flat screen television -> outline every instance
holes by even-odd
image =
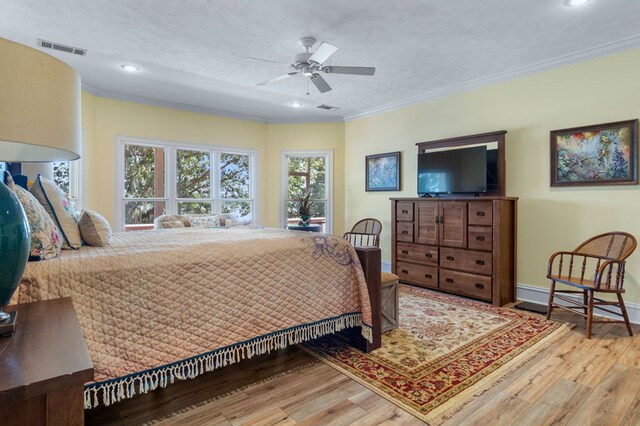
[[[418,194],[422,196],[429,194],[471,194],[487,192],[487,176],[488,162],[486,146],[475,147],[418,154]]]

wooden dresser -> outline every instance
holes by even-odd
[[[392,270],[406,283],[487,301],[499,306],[515,301],[516,295],[516,244],[517,198],[497,196],[466,198],[391,198],[392,218]]]

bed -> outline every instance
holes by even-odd
[[[346,329],[359,330],[357,340],[374,343],[379,340],[379,323],[372,320],[372,308],[365,273],[375,277],[375,267],[364,265],[374,273],[363,270],[355,250],[347,242],[336,236],[262,228],[239,227],[206,229],[183,228],[114,234],[112,244],[106,247],[83,247],[78,250],[66,250],[56,259],[29,263],[13,300],[19,303],[71,296],[95,367],[95,382],[85,385],[84,408],[111,404],[139,393],[166,386],[176,380],[191,378],[249,357]],[[374,315],[378,311],[374,294]]]

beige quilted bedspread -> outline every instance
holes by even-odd
[[[115,234],[109,247],[84,247],[76,251],[65,250],[57,259],[29,263],[16,298],[21,302],[71,296],[96,368],[96,383],[172,363],[186,358],[278,331],[350,313],[361,312],[362,323],[371,324],[371,311],[365,279],[354,249],[345,241],[335,236],[261,228],[190,229],[186,228]]]

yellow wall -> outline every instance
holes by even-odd
[[[273,226],[279,226],[279,219],[284,207],[280,204],[281,196],[281,188],[280,184],[281,172],[280,164],[282,151],[327,150],[333,150],[333,178],[332,182],[333,200],[333,233],[339,235],[344,233],[345,216],[344,173],[345,166],[344,147],[344,123],[319,123],[317,124],[271,124],[267,126],[268,154],[268,162],[270,166],[268,171],[269,195],[263,203],[267,211],[267,222]]]
[[[572,249],[580,242],[597,233],[613,230],[623,230],[640,237],[640,189],[637,185],[588,188],[549,188],[549,130],[638,118],[640,114],[640,80],[637,73],[640,68],[640,50],[634,50],[456,95],[438,100],[348,122],[345,129],[345,155],[348,160],[345,173],[346,222],[351,223],[362,217],[382,218],[384,230],[382,239],[383,259],[390,261],[390,196],[416,196],[416,142],[504,129],[508,131],[506,146],[507,172],[507,195],[519,197],[518,256],[518,282],[547,288],[546,265],[550,253],[560,249]],[[364,191],[364,155],[402,150],[402,192],[368,193]],[[631,302],[640,302],[640,250],[631,257],[627,266],[626,299]]]
[[[257,152],[258,172],[256,193],[259,204],[258,222],[267,226],[280,227],[280,153],[284,150],[333,150],[334,166],[333,186],[334,206],[334,232],[342,234],[344,227],[344,123],[316,124],[269,125],[262,123],[221,117],[104,98],[84,92],[82,98],[82,125],[85,132],[85,141],[82,154],[84,163],[85,207],[99,212],[115,225],[115,171],[116,137],[121,136],[238,148],[251,149]]]

